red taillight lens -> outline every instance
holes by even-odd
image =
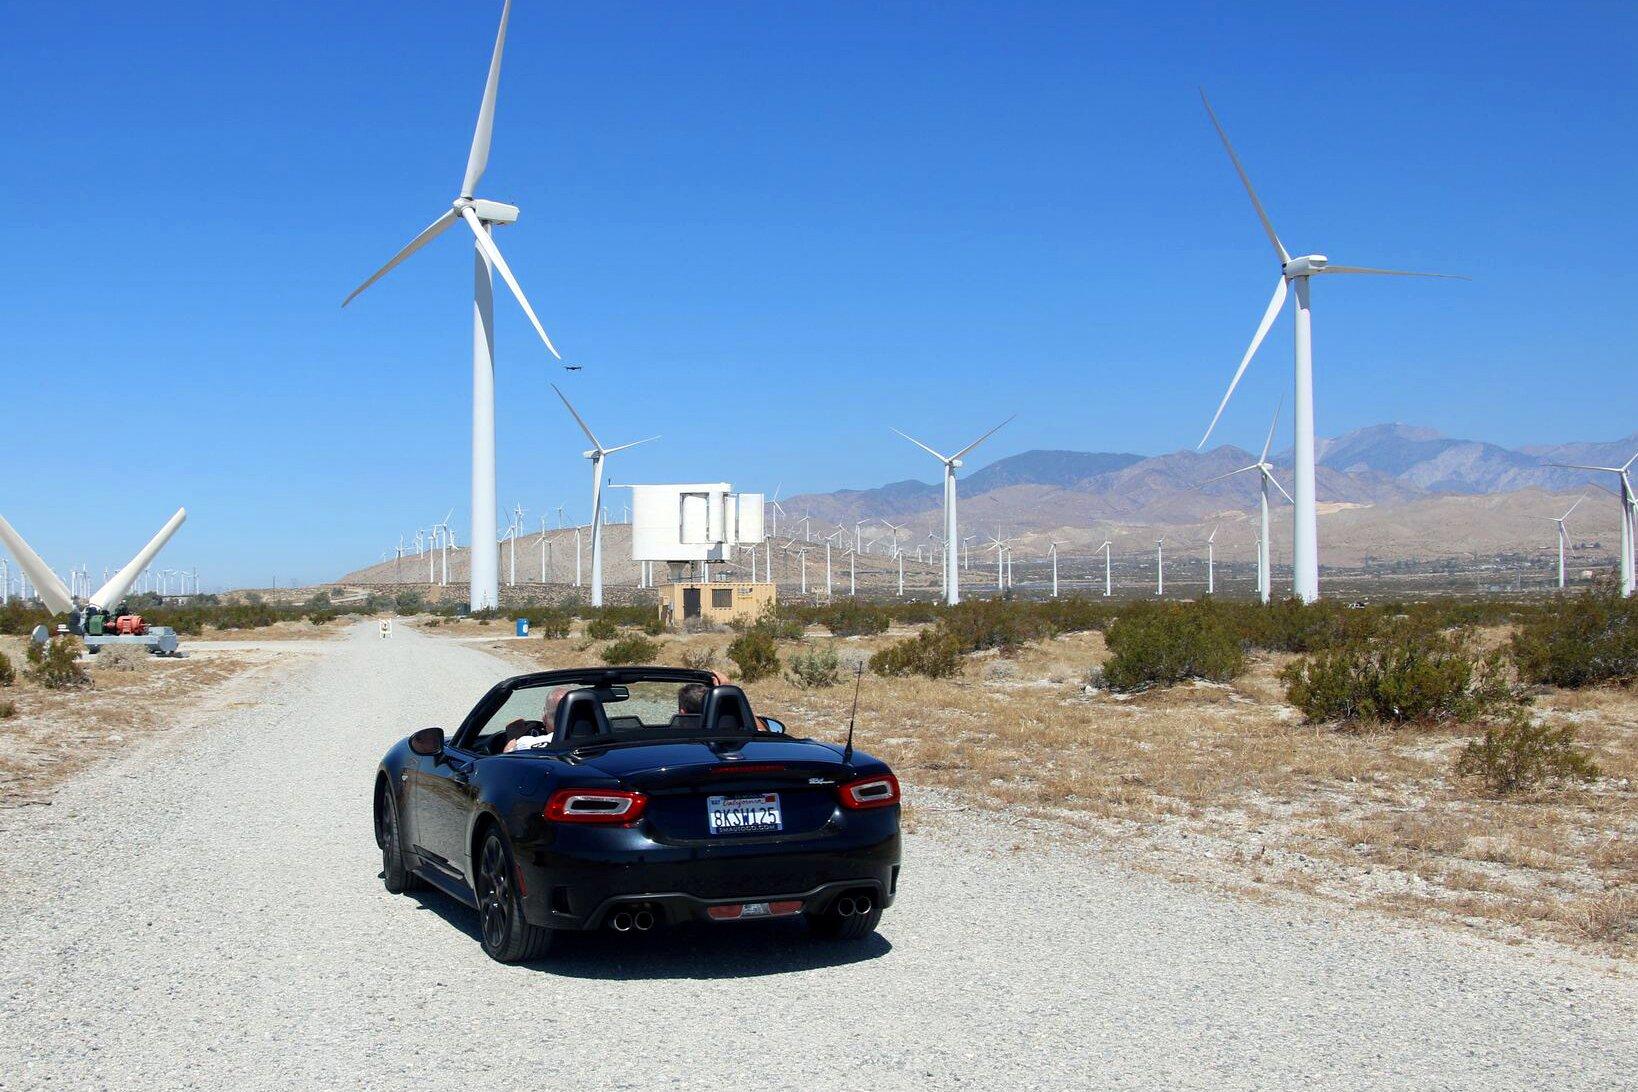
[[[647,797],[639,792],[619,790],[587,789],[561,789],[551,795],[544,810],[545,818],[557,822],[620,825],[632,825],[640,819],[646,808]]]
[[[890,806],[900,803],[900,786],[895,776],[891,774],[871,776],[838,785],[839,800],[844,807],[853,810],[860,810]]]

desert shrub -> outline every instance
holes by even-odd
[[[990,600],[969,600],[945,610],[938,626],[958,642],[962,650],[968,652],[994,648],[1009,654],[1030,640],[1050,635],[1048,623],[1031,604],[1014,601]]]
[[[1218,605],[1243,640],[1252,647],[1281,652],[1310,653],[1374,635],[1383,627],[1385,613],[1382,608],[1351,609],[1344,604],[1329,599],[1306,604],[1296,598],[1268,603],[1223,603]]]
[[[680,654],[681,666],[691,670],[711,670],[716,663],[717,649],[711,646],[706,646],[697,650],[684,648]]]
[[[1241,645],[1212,604],[1145,604],[1127,609],[1106,630],[1111,656],[1103,670],[1110,689],[1126,691],[1169,685],[1194,677],[1227,683],[1245,669]]]
[[[614,621],[606,617],[600,616],[593,618],[586,622],[583,632],[585,637],[592,640],[613,640],[618,634],[618,629]]]
[[[891,676],[920,675],[930,678],[942,678],[958,675],[961,669],[963,649],[960,641],[940,626],[934,626],[922,631],[917,636],[900,641],[877,652],[869,660],[870,670],[878,675]]]
[[[734,639],[727,647],[727,656],[738,666],[740,677],[746,682],[754,682],[778,673],[780,664],[774,639],[770,633],[759,627],[753,627]]]
[[[46,644],[29,643],[27,654],[29,665],[28,674],[33,681],[49,689],[62,689],[82,686],[91,682],[89,677],[77,660],[79,644],[75,638],[64,636],[52,637]]]
[[[882,607],[856,599],[847,599],[832,604],[818,612],[817,621],[834,635],[840,637],[878,635],[886,631],[891,621],[890,614]]]
[[[1501,795],[1556,781],[1592,781],[1599,775],[1599,768],[1589,753],[1576,743],[1573,729],[1568,726],[1554,728],[1534,721],[1523,711],[1519,711],[1486,728],[1483,738],[1468,743],[1457,759],[1454,772],[1459,776],[1479,779],[1492,792]]]
[[[1524,621],[1513,637],[1512,650],[1522,681],[1574,688],[1609,682],[1630,682],[1638,678],[1638,599],[1598,591],[1589,592]]]
[[[607,644],[602,651],[602,657],[605,663],[612,665],[646,664],[654,662],[658,655],[660,646],[657,642],[641,634],[632,634]]]
[[[543,639],[550,640],[564,639],[570,634],[571,620],[569,613],[558,610],[546,610],[538,615],[530,624]]]
[[[1508,708],[1517,702],[1505,674],[1505,658],[1499,653],[1483,654],[1475,650],[1467,633],[1424,632],[1414,625],[1398,627],[1383,636],[1323,650],[1289,664],[1280,675],[1287,688],[1287,699],[1311,721],[1374,721],[1400,724],[1410,722],[1467,721]]]
[[[775,640],[802,640],[807,624],[807,612],[801,609],[780,609],[766,611],[754,619],[737,618],[729,621],[729,628],[736,633],[760,632]]]
[[[425,607],[425,596],[418,590],[405,590],[397,593],[393,598],[394,609],[400,614],[411,615],[420,613]]]
[[[96,662],[100,667],[123,671],[134,671],[147,667],[151,654],[145,647],[121,644],[106,646],[96,654]]]
[[[892,619],[901,623],[912,625],[933,623],[939,620],[941,607],[932,601],[912,600],[893,604],[885,607]]]
[[[19,636],[30,634],[36,626],[50,623],[52,619],[50,613],[44,609],[32,606],[21,600],[13,600],[0,607],[0,634]]]
[[[0,701],[0,720],[15,718],[18,712],[16,703],[10,700]]]
[[[424,625],[428,627],[438,627],[444,625],[444,619],[440,616],[436,615],[425,620]]]
[[[642,632],[651,637],[660,636],[665,630],[665,625],[655,612],[648,612],[640,626]]]
[[[342,616],[338,610],[327,608],[315,608],[307,611],[305,616],[307,621],[315,625],[325,625],[338,619]]]
[[[16,670],[10,658],[4,652],[0,652],[0,687],[13,687],[16,682]]]
[[[825,643],[808,651],[797,653],[790,658],[787,677],[792,684],[806,689],[831,687],[840,679],[840,662],[834,647]]]
[[[1046,630],[1052,634],[1083,632],[1104,629],[1116,615],[1116,608],[1104,602],[1077,596],[1070,596],[1034,604],[1036,612],[1043,621]]]

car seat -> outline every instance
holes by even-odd
[[[555,720],[556,726],[556,738],[560,741],[579,741],[606,736],[611,732],[602,704],[592,690],[584,689],[571,692],[564,697],[558,708]]]
[[[705,735],[726,734],[754,731],[757,725],[747,698],[742,689],[733,685],[720,685],[712,688],[705,698],[702,709],[702,720]]]

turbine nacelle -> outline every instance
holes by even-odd
[[[1294,257],[1283,263],[1282,270],[1284,275],[1287,280],[1308,276],[1325,272],[1329,260],[1327,256],[1316,254]]]
[[[485,199],[461,197],[452,202],[452,208],[459,214],[469,206],[483,222],[494,224],[504,224],[515,223],[519,218],[520,210],[517,206]]]

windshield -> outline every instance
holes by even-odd
[[[653,681],[641,681],[622,685],[604,696],[603,707],[611,732],[616,735],[659,729],[699,729],[700,705],[708,689],[702,684]]]

